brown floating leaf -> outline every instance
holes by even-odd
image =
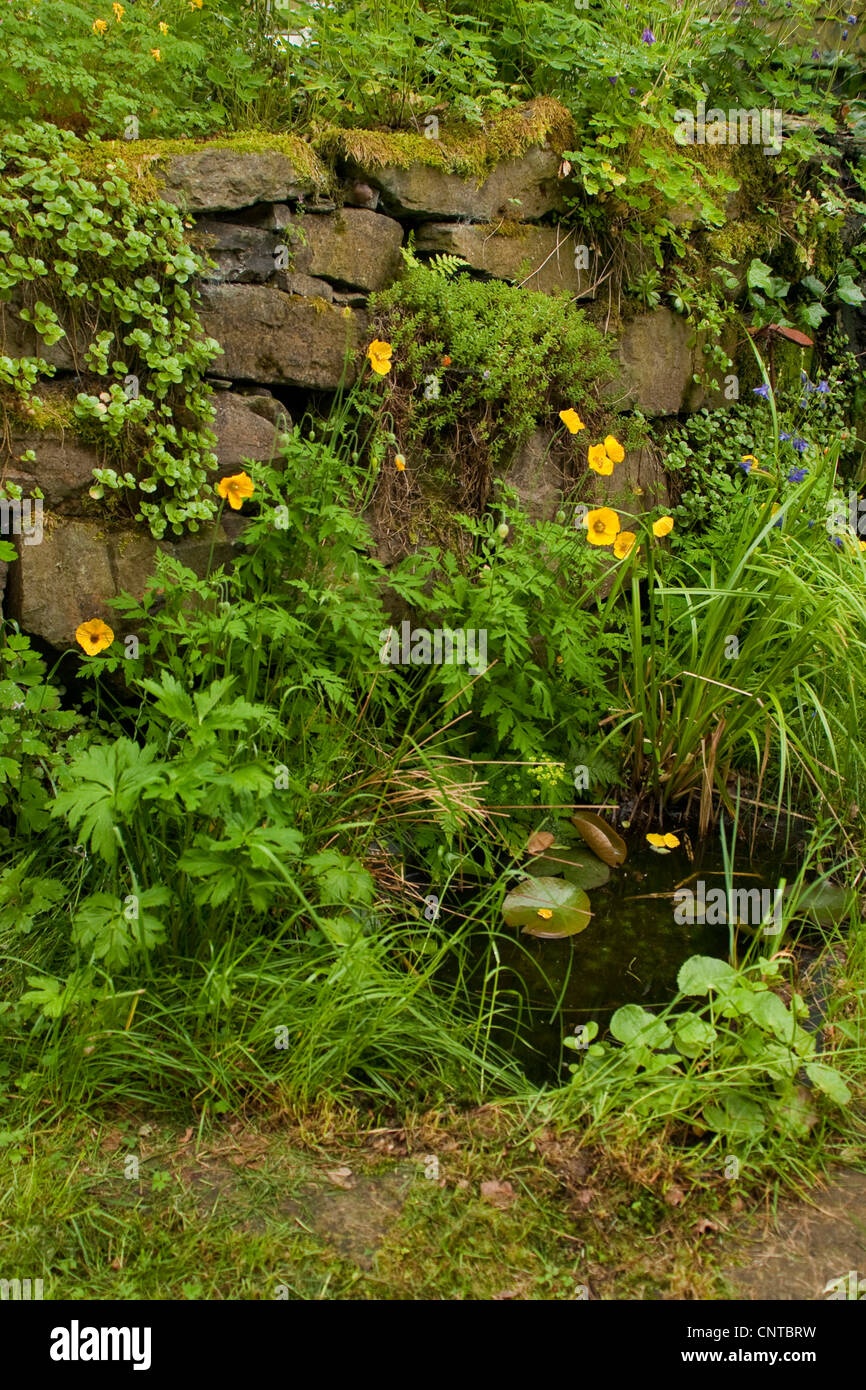
[[[578,811],[572,817],[572,821],[585,841],[602,862],[612,867],[622,864],[627,857],[627,846],[621,836],[596,813],[588,811]]]
[[[540,854],[554,844],[555,840],[554,834],[543,831],[535,831],[529,838],[526,847],[526,852],[532,855]]]

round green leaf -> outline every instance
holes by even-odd
[[[561,876],[580,889],[587,891],[605,884],[610,879],[610,868],[587,850],[553,845],[526,865],[526,871],[534,877]]]
[[[736,973],[728,963],[714,957],[694,956],[685,961],[678,974],[677,985],[682,994],[702,996],[708,994],[711,989],[719,989],[728,984],[735,978]]]
[[[585,892],[561,878],[549,877],[532,877],[525,880],[507,896],[503,904],[503,915],[508,926],[519,926],[524,933],[543,939],[558,939],[577,934],[585,929],[590,919],[589,900]]]

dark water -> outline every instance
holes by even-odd
[[[675,886],[695,887],[695,879],[703,878],[707,890],[725,887],[722,851],[718,842],[708,842],[696,850],[693,863],[683,847],[663,856],[644,849],[632,854],[621,868],[612,871],[609,883],[589,893],[593,917],[581,934],[558,942],[524,936],[515,929],[498,941],[502,966],[501,986],[523,999],[517,1037],[504,1027],[497,1038],[522,1063],[531,1079],[551,1081],[568,1074],[563,1069],[575,1056],[562,1046],[562,1040],[579,1025],[595,1019],[603,1036],[612,1013],[623,1004],[635,1002],[649,1009],[664,1007],[675,993],[678,969],[688,957],[699,954],[730,959],[729,926],[675,922],[673,892]],[[737,852],[733,888],[775,888],[786,870],[777,855],[748,862],[745,852]],[[737,949],[741,958],[754,934],[740,930]],[[770,955],[775,947],[768,935],[763,948]]]

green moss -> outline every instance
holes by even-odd
[[[520,156],[533,146],[547,143],[560,152],[574,137],[573,121],[567,110],[552,98],[540,98],[526,107],[507,111],[491,119],[486,130],[481,134],[473,127],[443,127],[439,140],[428,139],[423,134],[377,130],[353,130],[330,127],[315,140],[315,149],[326,160],[347,159],[364,168],[394,167],[407,168],[419,164],[481,181],[499,161]]]
[[[197,153],[206,148],[232,150],[239,154],[259,153],[276,151],[290,159],[300,177],[311,182],[322,191],[328,188],[331,178],[330,172],[311,145],[299,136],[291,133],[276,134],[263,131],[251,131],[235,136],[218,137],[204,141],[187,139],[123,141],[119,140],[96,142],[82,148],[76,155],[83,174],[95,180],[113,171],[112,166],[123,165],[131,191],[137,202],[151,202],[158,198],[162,187],[161,170],[163,163],[171,156]]]

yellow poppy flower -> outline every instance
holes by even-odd
[[[191,10],[196,8],[201,9],[202,7],[203,0],[189,0]]]
[[[100,619],[93,619],[79,625],[75,632],[75,639],[88,655],[92,656],[97,654],[109,646],[114,640],[114,631]]]
[[[217,485],[218,494],[229,502],[229,506],[234,510],[240,510],[244,500],[252,496],[254,491],[254,485],[250,477],[244,471],[221,479]]]
[[[100,18],[100,19],[95,20],[92,26],[92,31],[98,35],[104,34],[108,27],[106,20]]]
[[[164,22],[160,22],[158,27],[160,31],[164,36],[168,34],[168,25]]]
[[[657,833],[647,833],[646,838],[651,847],[655,852],[663,854],[669,853],[671,849],[679,847],[680,843],[679,839],[672,833],[661,834]]]
[[[607,454],[603,444],[597,444],[589,447],[588,452],[589,468],[603,476],[609,476],[613,471],[614,464]]]
[[[866,551],[866,543],[862,540],[858,540],[859,547],[861,551]]]
[[[652,525],[653,534],[658,538],[662,538],[668,535],[673,528],[674,524],[673,518],[669,516],[662,516]]]
[[[544,920],[550,920],[553,915],[553,910],[545,908],[541,908],[537,910],[537,915]]]
[[[614,555],[619,559],[624,559],[630,554],[635,544],[636,538],[636,534],[629,531],[621,531],[617,536],[613,547]]]
[[[586,520],[587,532],[589,543],[595,546],[607,546],[612,544],[621,529],[620,521],[616,512],[609,508],[600,508],[587,513]]]
[[[614,464],[622,462],[625,456],[625,451],[623,447],[614,436],[608,435],[604,441],[604,447],[607,454]]]
[[[572,407],[559,412],[559,417],[570,433],[574,434],[587,427],[580,419],[578,414]]]
[[[391,369],[391,358],[393,349],[390,343],[378,340],[373,340],[366,351],[373,371],[380,375],[386,375]]]
[[[395,458],[395,468],[399,471],[405,471],[406,465],[405,457],[401,454],[397,454]]]
[[[161,51],[159,48],[151,49],[151,56],[157,61],[161,61]]]
[[[119,3],[113,3],[112,7],[115,17],[116,22],[120,23],[123,15],[125,12],[125,7]]]

